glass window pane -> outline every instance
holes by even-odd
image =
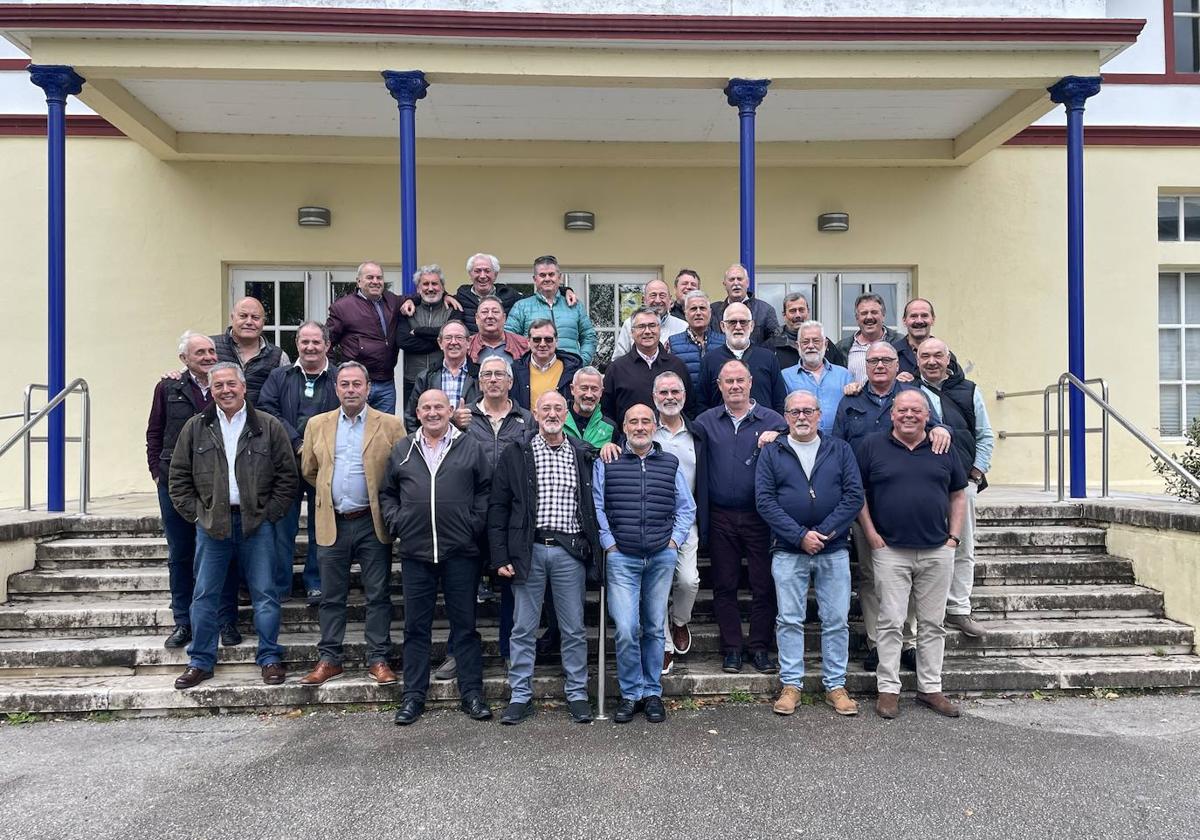
[[[1184,240],[1189,241],[1200,241],[1200,197],[1193,196],[1184,198]]]
[[[1192,422],[1200,415],[1200,386],[1194,385],[1189,385],[1186,389],[1185,418],[1184,419],[1185,426],[1181,433],[1191,426]]]
[[[1174,20],[1175,48],[1175,71],[1183,73],[1191,73],[1200,71],[1200,17],[1189,17],[1177,15]]]
[[[1180,314],[1181,310],[1179,296],[1180,295],[1178,274],[1164,272],[1159,274],[1159,314],[1158,319],[1160,324],[1175,324],[1180,323]]]
[[[776,282],[756,282],[755,297],[771,305],[782,320],[783,299],[787,291],[787,284]]]
[[[1186,379],[1195,381],[1200,379],[1200,329],[1186,329],[1185,333],[1184,366]]]
[[[615,286],[605,283],[595,283],[588,286],[588,305],[589,317],[597,328],[614,325],[615,320],[614,295]]]
[[[1191,272],[1184,275],[1185,303],[1184,307],[1186,323],[1194,325],[1200,325],[1200,273]]]
[[[597,330],[597,349],[591,364],[603,371],[607,366],[612,357],[615,341],[615,330]]]
[[[883,299],[885,306],[885,323],[894,328],[901,322],[901,313],[902,303],[898,300],[897,287],[893,284],[872,283],[870,288],[872,292],[878,295]]]
[[[265,312],[265,323],[269,325],[277,323],[275,319],[275,283],[264,281],[245,282],[245,296],[257,298],[263,305]]]
[[[1159,380],[1182,380],[1182,366],[1179,329],[1159,329]]]
[[[1181,406],[1182,390],[1181,386],[1173,385],[1160,385],[1160,410],[1159,431],[1162,436],[1178,436],[1182,434]]]
[[[643,297],[642,286],[637,284],[622,284],[619,288],[619,310],[617,325],[623,323],[625,319],[630,317],[634,311],[642,305]]]
[[[288,355],[289,359],[294,363],[298,358],[298,354],[296,344],[297,330],[281,330],[276,334],[278,335],[277,342]]]
[[[1173,0],[1173,10],[1176,12],[1195,12],[1200,11],[1200,0]]]
[[[854,333],[857,329],[854,305],[856,298],[863,293],[864,288],[863,284],[847,283],[841,285],[840,290],[841,303],[840,324],[843,333]]]
[[[297,326],[305,320],[305,285],[303,281],[286,281],[280,283],[280,319],[279,324]]]
[[[1179,200],[1177,196],[1159,196],[1158,201],[1158,241],[1179,241]]]

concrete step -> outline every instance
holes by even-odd
[[[1133,584],[1135,579],[1132,563],[1128,560],[1099,553],[1083,553],[1075,554],[1044,554],[977,556],[975,568],[975,587],[986,585],[1055,584]]]
[[[217,711],[254,711],[316,706],[389,706],[401,699],[402,685],[379,687],[360,671],[348,671],[342,678],[312,689],[298,684],[303,671],[294,669],[283,686],[263,686],[254,667],[234,666],[219,669],[215,678],[185,693],[173,689],[174,672],[129,676],[58,676],[0,679],[0,713],[77,714],[106,711],[122,714],[211,713]],[[1186,688],[1200,686],[1200,656],[1082,657],[948,659],[942,680],[946,691],[956,693],[1104,688],[1135,689],[1154,687]],[[664,694],[669,697],[729,697],[735,692],[767,697],[778,692],[778,676],[753,673],[724,674],[717,661],[680,662],[673,673],[663,679]],[[537,699],[561,700],[561,678],[555,665],[538,667],[532,686]],[[866,714],[875,691],[875,676],[853,663],[847,675],[847,689],[859,696]],[[503,703],[509,691],[500,666],[485,668],[484,692],[495,707]],[[458,697],[456,684],[435,682],[430,685],[429,703],[453,703]],[[805,679],[805,691],[821,692],[818,663],[810,662]],[[618,693],[611,666],[606,675],[609,714]],[[915,690],[915,674],[902,671],[904,690]],[[541,708],[538,713],[565,716],[565,710]]]
[[[1076,526],[1035,526],[1013,527],[1006,525],[1002,526],[978,527],[975,532],[976,556],[1003,554],[1072,554],[1081,553],[1102,554],[1105,550],[1105,529]]]
[[[1018,618],[1023,620],[1041,618],[1158,617],[1163,615],[1163,595],[1155,590],[1131,584],[1094,585],[1064,584],[1002,585],[975,585],[972,595],[972,612],[980,619]]]
[[[986,622],[988,633],[986,639],[973,639],[951,629],[946,638],[947,657],[966,656],[1080,656],[1146,654],[1158,655],[1191,653],[1194,643],[1193,627],[1162,618],[1103,617],[1098,618],[1044,619],[1015,620],[1005,619]]]

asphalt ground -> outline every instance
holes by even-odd
[[[960,720],[943,719],[903,698],[898,721],[876,718],[865,698],[859,718],[838,718],[825,705],[804,706],[791,718],[778,717],[762,702],[673,710],[665,724],[572,724],[563,708],[541,707],[536,717],[516,727],[473,722],[455,710],[432,711],[408,729],[393,726],[391,713],[321,711],[311,714],[43,722],[0,726],[0,839],[281,838],[730,838],[1200,838],[1200,695],[1150,695],[1114,699],[1072,698],[967,701]]]

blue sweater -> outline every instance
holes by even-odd
[[[784,550],[800,552],[802,539],[811,528],[832,538],[825,545],[825,552],[845,549],[851,524],[863,506],[864,493],[858,466],[850,445],[836,438],[821,435],[811,477],[806,475],[796,453],[784,436],[764,447],[756,468],[756,508],[769,526],[776,544]]]
[[[760,405],[754,406],[735,432],[733,421],[724,405],[720,404],[702,413],[693,424],[704,435],[709,501],[711,506],[738,511],[753,511],[755,507],[755,465],[759,457],[758,437],[764,432],[772,430],[786,435],[787,425],[779,414]]]

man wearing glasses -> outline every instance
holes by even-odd
[[[554,321],[546,318],[534,321],[529,328],[530,351],[512,364],[513,375],[512,398],[522,408],[529,410],[536,406],[541,395],[549,391],[556,391],[569,401],[569,390],[573,375],[581,366],[580,358],[570,353],[559,352],[558,343],[558,330]]]
[[[845,690],[849,643],[850,570],[847,546],[850,525],[863,505],[863,491],[852,449],[842,440],[817,433],[823,411],[814,394],[797,390],[788,396],[785,414],[790,434],[763,447],[756,470],[756,508],[770,528],[773,539],[772,570],[778,605],[776,628],[782,690],[773,710],[780,715],[792,715],[802,696],[804,668],[804,628],[809,580],[813,578],[821,623],[822,680],[826,702],[840,715],[857,715],[858,707]]]
[[[833,425],[833,435],[849,443],[855,452],[866,437],[877,432],[890,433],[892,427],[891,408],[897,394],[907,390],[919,392],[918,387],[898,381],[898,352],[888,341],[878,341],[869,345],[865,360],[867,380],[863,388],[856,393],[845,396],[838,405],[837,416]],[[871,552],[861,528],[856,522],[852,528],[852,544],[855,552],[860,579],[858,589],[868,650],[863,661],[864,670],[874,671],[878,664],[876,629],[879,611],[879,600],[876,593]],[[951,447],[951,434],[946,427],[930,423],[928,429],[933,451],[943,455]],[[914,641],[907,637],[901,655],[901,664],[910,669],[915,669]]]
[[[853,381],[850,371],[844,367],[830,364],[825,358],[826,339],[823,325],[816,321],[807,321],[800,326],[797,341],[800,358],[799,364],[781,372],[789,392],[800,390],[815,394],[821,407],[820,431],[828,435],[832,430],[838,406],[843,397],[846,386]]]
[[[460,431],[465,430],[470,423],[470,406],[479,400],[480,394],[477,378],[477,367],[470,364],[467,358],[468,335],[465,323],[457,319],[444,323],[438,332],[438,346],[442,354],[441,364],[421,373],[413,384],[404,413],[405,426],[409,434],[414,434],[420,426],[417,414],[418,402],[421,394],[428,390],[439,390],[446,394],[452,409],[451,421]]]
[[[687,364],[660,345],[660,327],[659,314],[647,307],[641,307],[630,318],[634,344],[633,351],[613,360],[605,374],[602,407],[604,415],[610,418],[623,418],[630,407],[638,404],[653,405],[654,379],[661,373],[670,372],[677,374],[683,382],[689,379]],[[684,414],[695,416],[696,396],[689,390],[685,397]]]
[[[717,385],[718,373],[729,360],[738,360],[747,366],[753,381],[753,390],[750,396],[755,402],[781,415],[787,391],[776,356],[769,348],[751,343],[756,324],[750,308],[741,302],[725,306],[722,315],[722,329],[726,338],[724,346],[710,347],[704,356],[700,366],[700,393],[701,409],[718,405],[722,402]],[[713,317],[716,318],[717,304],[712,304]]]

